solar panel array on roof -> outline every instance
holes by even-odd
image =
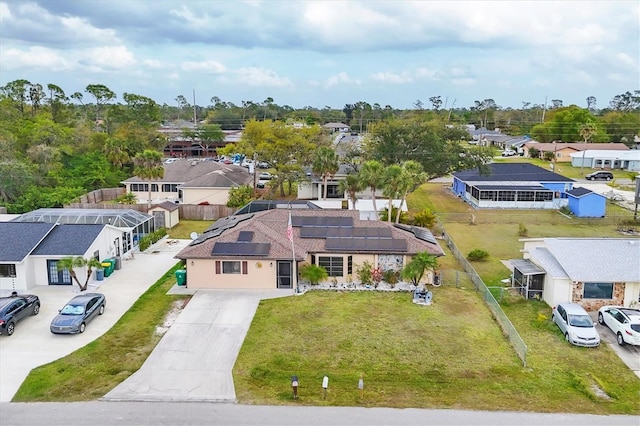
[[[253,238],[254,234],[254,232],[252,231],[240,231],[237,240],[239,242],[251,242]]]
[[[204,242],[211,238],[217,237],[218,236],[228,229],[235,227],[239,223],[252,218],[255,214],[245,214],[247,215],[229,216],[218,220],[213,224],[203,233],[196,239],[190,244],[191,246],[203,243]]]
[[[306,226],[305,226],[300,229],[300,238],[366,238],[375,239],[392,237],[392,231],[388,228],[367,228],[339,227]]]
[[[407,225],[401,224],[394,224],[394,227],[406,231],[413,233],[415,237],[423,241],[436,245],[438,245],[436,238],[433,235],[431,231],[425,228]]]
[[[346,227],[353,227],[353,217],[344,217],[322,216],[292,216],[292,226],[297,227],[315,226]]]
[[[403,252],[407,251],[407,244],[406,240],[396,239],[377,239],[355,238],[328,238],[325,243],[325,250],[348,251],[380,251]]]
[[[234,256],[238,255],[249,256],[267,256],[270,250],[270,243],[260,243],[238,242],[216,242],[212,250],[212,255],[225,255]]]

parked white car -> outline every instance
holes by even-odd
[[[553,308],[552,319],[560,329],[567,341],[578,346],[595,347],[600,345],[600,338],[594,323],[588,313],[579,304],[573,303],[561,303]]]
[[[604,306],[598,310],[598,322],[602,325],[606,325],[616,336],[618,344],[622,346],[626,344],[640,346],[640,310],[636,309],[627,308],[619,306]]]
[[[501,154],[502,157],[506,157],[515,156],[517,155],[517,152],[513,150],[509,149],[505,149]]]

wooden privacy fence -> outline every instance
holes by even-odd
[[[179,215],[180,219],[189,220],[210,220],[212,221],[232,214],[237,210],[234,208],[230,208],[225,205],[197,205],[181,204],[179,207]]]

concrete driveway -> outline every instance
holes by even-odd
[[[640,346],[635,346],[629,345],[621,346],[617,344],[616,336],[606,325],[602,325],[597,322],[597,312],[590,313],[596,324],[596,329],[601,337],[601,344],[608,344],[613,350],[630,369],[640,378]]]
[[[266,298],[289,296],[293,294],[292,290],[198,290],[186,306],[139,370],[105,396],[102,400],[121,401],[201,401],[236,402],[236,397],[232,374],[233,367],[260,300]]]
[[[73,335],[52,335],[49,330],[50,322],[67,301],[79,293],[78,286],[38,286],[28,291],[39,296],[41,301],[41,309],[39,315],[25,319],[17,324],[15,333],[11,336],[0,335],[0,402],[7,402],[11,400],[26,377],[33,368],[61,358],[93,341],[109,330],[143,293],[176,263],[175,254],[188,244],[191,240],[172,240],[178,243],[169,244],[166,239],[158,242],[144,253],[136,253],[133,260],[123,261],[121,269],[102,281],[90,281],[88,290],[105,294],[107,302],[104,314],[91,321],[83,334]]]

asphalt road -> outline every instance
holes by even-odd
[[[445,410],[339,407],[254,406],[246,405],[206,403],[124,402],[85,402],[81,403],[31,403],[27,404],[5,403],[0,404],[0,424],[4,426],[41,425],[51,426],[118,425],[126,426],[225,425],[356,425],[360,426],[391,425],[475,425],[479,426],[512,425],[524,426],[551,425],[557,426],[572,425],[605,425],[609,426],[628,425],[639,426],[638,416],[602,416],[571,414],[554,414]]]

